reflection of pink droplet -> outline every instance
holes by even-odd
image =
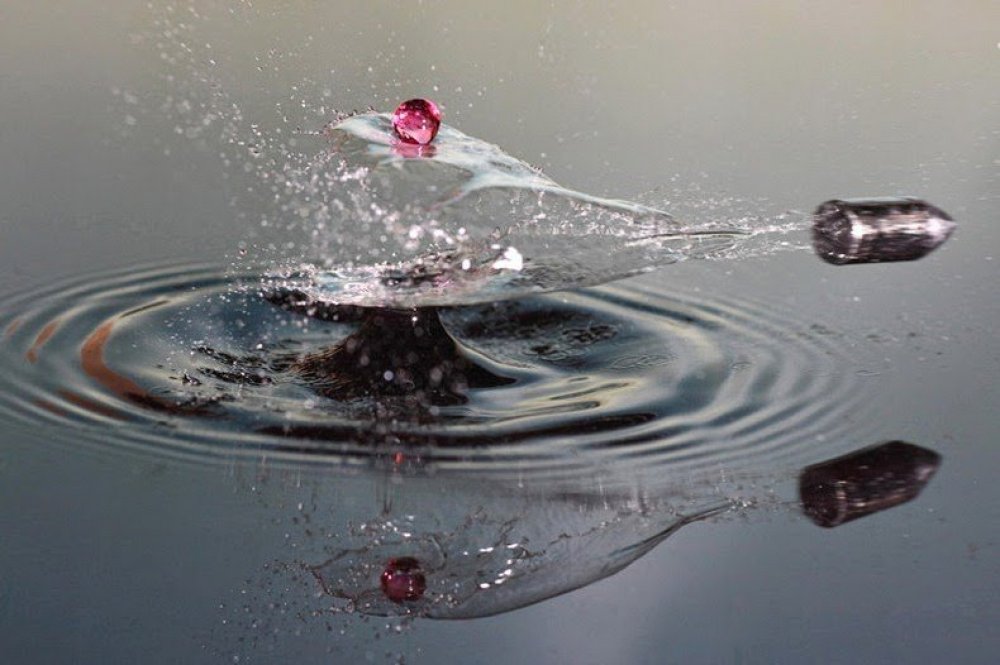
[[[422,158],[428,158],[433,157],[436,153],[435,145],[422,145],[398,141],[392,147],[394,153],[399,156],[407,159]]]
[[[393,602],[400,603],[407,601],[413,601],[421,599],[426,587],[426,581],[418,561],[411,557],[391,558],[380,578],[382,590],[386,597]]]
[[[433,101],[418,98],[406,101],[399,105],[393,114],[392,119],[393,128],[401,140],[407,143],[423,145],[429,144],[437,134],[441,120],[441,112]]]

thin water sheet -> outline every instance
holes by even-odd
[[[635,203],[589,195],[560,186],[541,171],[492,144],[443,125],[433,145],[417,146],[397,140],[387,114],[371,113],[349,117],[330,126],[323,134],[328,143],[318,158],[281,176],[300,223],[313,226],[307,260],[292,261],[269,277],[268,288],[295,291],[308,300],[362,306],[405,307],[473,304],[539,292],[590,286],[648,271],[683,259],[718,254],[731,248],[740,231],[719,223],[684,224],[662,210]]]

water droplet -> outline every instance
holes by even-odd
[[[397,136],[406,143],[425,145],[429,144],[436,137],[441,121],[441,114],[439,108],[433,101],[419,98],[406,101],[397,107],[392,116],[392,124]]]
[[[425,576],[418,561],[411,557],[391,558],[380,578],[381,587],[383,592],[388,599],[397,603],[420,600],[423,596],[426,586]]]

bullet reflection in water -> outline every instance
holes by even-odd
[[[804,513],[819,526],[831,528],[862,517],[900,505],[917,497],[940,466],[941,457],[933,451],[901,441],[893,441],[862,449],[841,457],[807,467],[801,473],[799,479],[800,500]]]

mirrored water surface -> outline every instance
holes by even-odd
[[[817,5],[798,2],[557,5],[220,3],[79,3],[60,9],[17,1],[0,10],[0,645],[4,663],[151,662],[665,663],[994,662],[998,646],[997,354],[1000,169],[1000,14],[991,2]],[[946,245],[916,262],[831,266],[812,252],[811,211],[829,199],[913,195],[941,207],[958,225]],[[444,110],[441,153],[399,154],[383,141],[378,117],[414,95],[434,98]],[[455,143],[502,151],[522,180],[455,197]],[[360,153],[331,137],[338,122],[365,128]]]

